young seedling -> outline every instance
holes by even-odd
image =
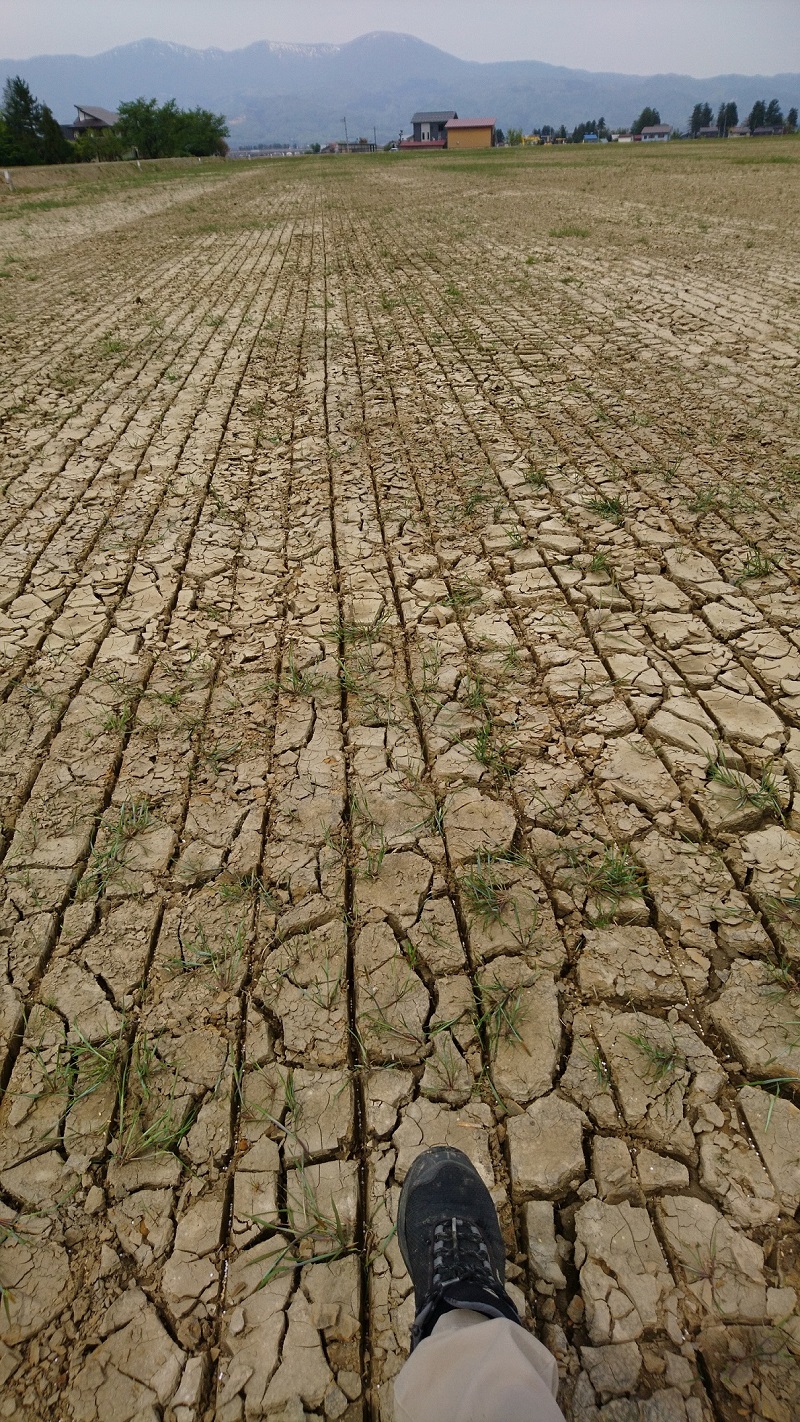
[[[589,565],[589,571],[593,573],[610,573],[610,564],[608,556],[605,552],[597,551],[593,556]]]
[[[192,1112],[182,1121],[177,1121],[173,1107],[174,1085],[173,1090],[165,1106],[149,1122],[145,1123],[143,1106],[137,1105],[126,1119],[121,1120],[116,1160],[122,1164],[154,1155],[171,1153],[192,1127],[193,1116]]]
[[[169,965],[179,971],[192,971],[208,969],[221,986],[230,989],[238,979],[246,951],[247,941],[247,926],[243,920],[232,931],[227,925],[219,941],[209,942],[203,924],[198,926],[192,939],[185,943],[179,932],[182,957],[170,960]]]
[[[800,992],[800,965],[792,963],[783,956],[779,956],[778,961],[774,963],[767,959],[763,959],[763,966],[781,992],[795,993]]]
[[[464,501],[463,510],[466,517],[471,517],[480,505],[486,503],[491,502],[491,495],[479,489],[472,489]]]
[[[715,1238],[716,1225],[709,1244],[707,1253],[702,1252],[699,1247],[693,1247],[690,1252],[693,1260],[685,1259],[681,1261],[681,1266],[690,1284],[700,1285],[704,1284],[708,1285],[712,1305],[718,1310],[717,1294],[721,1283],[725,1282],[725,1275],[729,1272],[718,1256]]]
[[[316,667],[302,669],[297,666],[293,650],[289,650],[282,669],[282,674],[279,681],[266,683],[269,690],[279,689],[289,696],[298,696],[310,699],[321,686],[323,681],[319,671]]]
[[[284,1224],[267,1226],[272,1229],[276,1247],[259,1256],[256,1262],[269,1264],[257,1287],[261,1288],[301,1266],[332,1262],[354,1252],[356,1247],[346,1223],[340,1216],[336,1203],[332,1199],[329,1213],[324,1212],[318,1202],[313,1187],[301,1165],[293,1172],[300,1186],[300,1200],[297,1206],[287,1201],[284,1211],[286,1219]]]
[[[579,871],[580,879],[586,890],[588,896],[607,908],[612,915],[616,910],[620,901],[625,898],[642,898],[643,875],[632,859],[626,846],[621,851],[615,846],[605,848],[600,862],[587,859],[574,854],[569,855],[570,861]]]
[[[442,1024],[431,1035],[435,1040],[436,1048],[434,1056],[429,1059],[430,1067],[441,1088],[446,1092],[452,1092],[457,1088],[464,1065],[464,1059],[456,1046],[448,1024]]]
[[[628,512],[627,505],[620,496],[604,496],[591,499],[586,503],[589,510],[606,520],[621,525]]]
[[[449,593],[442,601],[442,605],[451,607],[454,611],[459,611],[473,605],[481,600],[481,590],[475,584],[467,583],[451,582]]]
[[[717,510],[720,504],[720,497],[718,492],[714,489],[697,492],[693,500],[689,501],[687,505],[689,512],[701,515]]]
[[[746,777],[728,766],[724,751],[720,746],[715,760],[709,757],[707,763],[707,778],[735,791],[737,795],[737,808],[742,808],[749,804],[760,810],[770,813],[783,822],[785,814],[777,782],[773,774],[771,761],[764,767],[760,780],[756,785],[749,783]]]
[[[122,802],[116,821],[102,828],[93,843],[87,870],[79,886],[78,899],[100,896],[104,891],[113,873],[123,865],[128,844],[138,835],[150,827],[153,822],[149,801],[143,800]]]
[[[584,1039],[580,1039],[578,1043],[579,1049],[594,1073],[597,1086],[602,1090],[608,1090],[611,1083],[611,1076],[609,1068],[598,1046],[591,1048]]]
[[[371,880],[375,880],[379,874],[386,854],[388,850],[388,845],[385,838],[382,826],[379,831],[379,838],[377,844],[371,842],[365,846],[366,854],[366,865],[364,870],[365,876]]]
[[[218,888],[219,899],[224,903],[236,903],[247,897],[255,899],[269,912],[277,912],[280,906],[279,902],[266,883],[255,869],[248,874],[220,882]]]
[[[640,1031],[635,1034],[624,1034],[629,1041],[640,1051],[647,1061],[651,1085],[657,1083],[672,1075],[677,1075],[685,1066],[685,1059],[671,1032],[669,1034],[669,1041],[665,1043],[660,1042],[648,1037],[644,1031]]]
[[[511,898],[508,890],[498,881],[496,867],[497,859],[491,853],[479,854],[474,867],[462,876],[460,883],[461,894],[469,910],[485,925],[501,921]]]
[[[125,701],[117,711],[111,713],[102,724],[103,731],[107,733],[124,735],[129,727],[133,712],[130,703]]]
[[[332,623],[325,635],[343,647],[347,647],[361,643],[372,644],[386,627],[389,621],[389,612],[384,607],[370,623],[360,623],[350,620],[338,618],[336,622]]]
[[[406,971],[407,958],[403,955],[392,962],[389,990],[382,984],[381,997],[368,984],[363,991],[364,999],[372,1002],[372,1008],[360,1014],[363,1025],[379,1039],[395,1038],[409,1045],[415,1052],[424,1046],[424,1031],[415,1020],[408,1021],[402,1010],[397,1011],[419,984],[417,976]]]
[[[467,707],[472,710],[482,711],[488,717],[488,705],[484,683],[480,677],[467,676],[463,685],[463,698]],[[461,696],[461,687],[458,694]]]
[[[482,1009],[476,1018],[476,1027],[485,1042],[488,1059],[495,1062],[501,1042],[508,1041],[523,1044],[519,1029],[523,1013],[522,989],[518,986],[507,986],[496,978],[490,981],[478,981],[477,985]]]
[[[515,645],[511,645],[503,652],[502,663],[503,670],[510,675],[514,673],[523,666],[523,660],[519,648]]]
[[[73,1105],[100,1090],[110,1082],[117,1088],[123,1071],[127,1050],[125,1034],[126,1024],[123,1018],[119,1033],[98,1044],[90,1043],[79,1029],[75,1029],[79,1039],[77,1044],[60,1043],[53,1066],[46,1065],[40,1044],[30,1050],[42,1069],[39,1088],[33,1095],[35,1100],[44,1096],[61,1095]]]
[[[781,897],[769,898],[768,905],[771,913],[783,921],[796,922],[800,913],[800,878],[796,883],[792,894]]]
[[[480,727],[475,738],[474,753],[477,760],[487,767],[493,764],[496,754],[493,738],[493,729],[491,721],[487,720]]]
[[[766,578],[779,567],[778,561],[765,554],[757,547],[753,547],[745,560],[740,572],[734,581],[737,586],[748,580],[754,580]]]
[[[136,1041],[120,1075],[117,1096],[117,1112],[118,1128],[115,1157],[121,1164],[148,1156],[172,1152],[190,1129],[194,1119],[194,1109],[177,1116],[175,1098],[179,1077],[175,1069],[165,1104],[148,1120],[148,1107],[153,1098],[153,1075],[160,1064],[150,1039],[145,1035]]]
[[[242,748],[241,742],[229,744],[219,743],[202,748],[202,756],[214,775],[219,775],[224,765],[234,757]]]
[[[344,964],[340,961],[337,967],[330,954],[326,953],[317,976],[308,986],[302,989],[304,995],[317,1006],[329,1013],[340,996],[342,982],[344,974]]]

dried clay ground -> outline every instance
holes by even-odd
[[[202,165],[26,174],[0,204],[2,777],[4,878],[0,967],[0,1417],[49,1422],[392,1420],[392,1381],[405,1359],[414,1306],[394,1232],[399,1186],[419,1149],[447,1141],[468,1152],[498,1203],[514,1300],[560,1362],[562,1407],[569,1422],[789,1422],[800,1414],[800,805],[800,532],[798,147],[789,140],[701,147]]]

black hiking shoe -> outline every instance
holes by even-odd
[[[403,1184],[400,1197],[397,1230],[400,1249],[415,1289],[416,1316],[411,1335],[411,1351],[430,1333],[440,1317],[450,1309],[472,1309],[491,1318],[505,1317],[519,1324],[519,1316],[505,1289],[505,1253],[496,1212],[488,1190],[466,1155],[458,1149],[443,1146],[430,1148],[415,1158]]]

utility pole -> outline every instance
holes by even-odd
[[[374,147],[377,152],[377,141],[376,126],[373,127],[374,143]]]
[[[346,115],[342,121],[344,126],[345,138],[345,145],[347,149],[349,146],[349,142],[347,128]]]

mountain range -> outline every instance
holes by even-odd
[[[374,31],[342,45],[299,45],[259,42],[238,50],[198,49],[147,39],[91,56],[51,55],[0,61],[0,83],[19,73],[62,122],[72,120],[74,104],[93,104],[115,109],[120,101],[138,97],[175,98],[182,107],[204,106],[227,115],[233,147],[258,143],[323,142],[342,138],[344,116],[351,139],[361,135],[385,142],[410,128],[411,115],[416,109],[455,110],[460,114],[494,115],[502,128],[566,124],[569,129],[586,119],[604,117],[610,126],[628,126],[646,104],[658,109],[663,121],[685,128],[694,104],[708,101],[714,109],[723,101],[736,100],[743,118],[757,98],[778,98],[785,110],[800,103],[800,73],[767,76],[721,75],[702,79],[667,73],[645,76],[571,69],[530,60],[485,63],[463,60],[409,35]]]

